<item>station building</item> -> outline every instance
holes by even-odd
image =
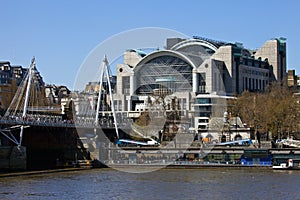
[[[266,41],[260,49],[252,50],[243,47],[242,43],[231,43],[213,40],[200,37],[194,37],[190,39],[176,38],[168,38],[166,41],[166,48],[147,54],[139,50],[132,49],[128,50],[124,53],[124,64],[117,64],[117,80],[116,89],[114,97],[115,110],[121,112],[128,112],[131,117],[144,110],[147,110],[152,102],[150,97],[156,94],[163,96],[169,95],[169,98],[175,97],[180,114],[183,119],[192,119],[191,124],[196,130],[207,129],[209,120],[213,117],[222,117],[226,109],[226,99],[231,98],[235,95],[240,94],[244,91],[264,91],[267,85],[273,81],[282,81],[286,79],[286,42],[285,38],[277,38]]]

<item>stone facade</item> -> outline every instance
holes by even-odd
[[[195,37],[191,39],[173,38],[167,38],[166,49],[156,51],[147,55],[135,50],[127,50],[124,54],[124,64],[117,64],[117,79],[116,90],[114,95],[115,105],[118,111],[127,113],[147,110],[147,104],[152,95],[152,92],[162,87],[158,85],[166,84],[170,87],[175,87],[177,91],[173,93],[179,100],[182,117],[187,118],[192,118],[195,116],[194,103],[197,95],[206,94],[213,94],[227,96],[239,94],[246,90],[253,91],[264,91],[266,86],[273,81],[283,81],[286,77],[286,44],[284,38],[274,39],[268,40],[260,49],[254,50],[245,49],[241,43],[231,43],[216,41],[199,37]],[[197,119],[194,119],[192,126],[197,130],[198,127]],[[180,78],[177,73],[182,74],[183,80],[181,85],[177,82]],[[170,80],[173,78],[174,82],[165,83],[160,83],[161,80]],[[187,87],[183,91],[179,91],[181,87],[185,87],[185,82],[191,86]],[[172,90],[175,88],[168,88]]]
[[[297,83],[298,79],[297,81],[298,78],[295,74],[295,70],[288,70],[287,76],[287,80],[288,86],[296,86],[299,84]]]
[[[261,48],[256,51],[254,55],[256,59],[260,58],[263,60],[267,59],[269,63],[272,67],[273,69],[273,73],[275,80],[279,81],[283,81],[286,77],[286,68],[287,70],[286,63],[286,39],[284,38],[280,38],[278,39],[272,39],[267,41]]]

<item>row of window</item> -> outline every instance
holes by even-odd
[[[0,77],[1,79],[8,78],[10,77],[7,75],[0,75]]]
[[[268,83],[268,81],[266,80],[257,79],[253,78],[243,77],[243,91],[246,90],[263,91],[264,91],[265,88]]]
[[[179,111],[180,110],[187,110],[187,100],[184,98],[179,98],[178,101],[179,106],[178,104]],[[114,105],[115,111],[122,111],[122,100],[114,100]],[[137,112],[138,111],[142,111],[144,109],[140,106],[135,108]],[[126,104],[125,106],[125,110],[127,110]],[[127,100],[126,103],[128,102]]]

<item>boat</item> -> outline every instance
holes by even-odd
[[[272,169],[279,170],[300,170],[300,160],[290,159],[288,159],[287,162],[281,163],[273,164]]]
[[[229,146],[227,147],[234,146],[248,146],[253,144],[252,140],[248,138],[246,139],[237,140],[225,142],[215,144],[215,145],[220,146]]]
[[[127,139],[119,139],[116,144],[119,146],[152,146],[156,147],[154,146],[159,146],[159,143],[153,139],[144,138],[144,141],[139,141]]]

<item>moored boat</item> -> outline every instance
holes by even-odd
[[[281,163],[273,164],[272,168],[274,169],[283,170],[300,170],[300,160],[290,159],[288,159],[287,162],[283,163]]]

